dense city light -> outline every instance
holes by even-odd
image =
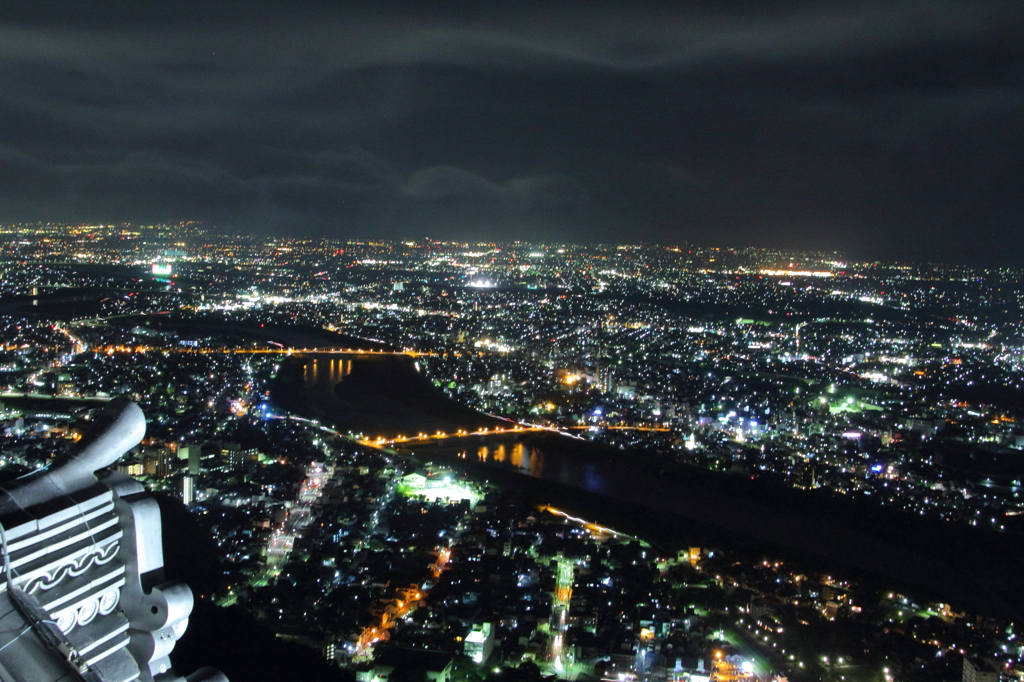
[[[620,485],[646,486],[646,524],[702,512],[699,504],[674,506],[671,472],[702,472],[710,489],[734,481],[778,491],[835,495],[885,514],[909,515],[965,532],[1018,536],[1024,515],[1020,395],[1024,386],[1024,289],[1019,271],[854,262],[834,254],[691,248],[258,239],[212,233],[194,224],[167,226],[9,226],[3,256],[0,356],[4,429],[3,472],[10,476],[39,467],[79,437],[87,410],[121,393],[139,402],[151,423],[146,440],[116,468],[181,499],[218,548],[216,604],[244,609],[284,637],[298,638],[352,670],[409,649],[462,653],[472,666],[536,664],[545,673],[616,680],[649,679],[871,679],[868,669],[888,680],[914,679],[922,651],[930,657],[922,675],[967,651],[1014,669],[1021,650],[1007,615],[956,602],[970,594],[950,584],[947,602],[922,600],[903,588],[876,597],[856,579],[782,556],[751,556],[739,542],[712,549],[688,541],[685,520],[673,540],[606,506],[577,512],[578,502],[530,501],[508,477],[565,480],[592,493],[613,494]],[[569,444],[601,459],[568,479]],[[858,534],[852,518],[823,528]],[[173,252],[173,273],[150,269]]]

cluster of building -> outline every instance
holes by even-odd
[[[1021,502],[1024,384],[1024,289],[1017,271],[844,262],[837,254],[804,254],[768,250],[606,245],[486,244],[261,239],[220,234],[193,223],[170,226],[10,226],[6,286],[23,293],[77,285],[107,292],[95,310],[82,305],[81,319],[132,314],[216,315],[262,323],[313,324],[429,355],[422,362],[430,378],[464,404],[520,422],[555,426],[601,442],[666,452],[678,461],[850,494],[862,494],[907,511],[1003,530],[1015,526],[1024,511]],[[41,339],[31,343],[15,334],[1,366],[15,370],[56,346]],[[64,395],[89,395],[89,367],[79,389],[70,371],[29,377]],[[145,275],[154,263],[170,269],[129,291],[115,290],[110,266]],[[135,337],[105,344],[147,345],[148,339]],[[25,381],[7,384],[9,392],[24,389]]]
[[[422,667],[442,681],[478,670],[527,665],[565,677],[684,679],[786,676],[797,679],[926,679],[933,674],[983,680],[986,669],[1011,673],[1021,652],[1013,626],[812,574],[775,560],[752,565],[718,551],[659,558],[644,542],[512,502],[498,492],[373,448],[348,437],[274,411],[267,398],[284,349],[209,326],[210,320],[323,327],[417,353],[425,375],[451,396],[485,412],[626,448],[642,448],[674,461],[807,488],[826,488],[915,513],[1007,532],[1021,532],[1024,447],[1024,287],[1020,272],[845,262],[835,254],[651,246],[309,241],[239,237],[186,224],[169,226],[8,226],[0,253],[0,391],[4,476],[40,467],[78,435],[80,412],[121,393],[139,402],[150,421],[148,437],[118,467],[182,499],[214,540],[221,560],[216,600],[242,607],[286,638],[305,642],[371,682],[406,664]],[[208,324],[192,331],[151,323],[159,312]]]
[[[367,680],[385,679],[398,667],[426,669],[447,680],[479,670],[535,665],[538,670],[569,678],[699,680],[733,673],[737,679],[825,679],[841,672],[853,679],[933,679],[963,665],[1003,671],[1021,654],[1012,625],[956,612],[947,604],[919,604],[906,594],[879,594],[831,576],[806,574],[780,561],[742,562],[726,553],[694,548],[673,557],[660,556],[646,543],[553,510],[532,508],[490,487],[471,483],[453,472],[395,458],[301,420],[245,417],[233,421],[262,433],[262,447],[279,458],[229,442],[176,448],[143,446],[141,471],[130,458],[119,467],[158,488],[169,479],[193,481],[196,488],[177,490],[216,545],[219,559],[217,602],[244,608],[284,638],[302,642]],[[39,415],[33,419],[61,426],[61,419]],[[966,652],[983,652],[984,658],[961,660]]]

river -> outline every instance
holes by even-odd
[[[824,491],[801,491],[667,462],[642,452],[620,451],[558,434],[472,435],[404,449],[411,454],[436,459],[521,491],[524,499],[551,504],[607,526],[651,539],[670,551],[695,544],[798,561],[806,570],[835,570],[852,577],[880,578],[885,586],[917,590],[924,596],[1003,616],[1019,616],[1013,603],[1024,596],[1018,576],[1024,571],[1024,555],[1015,538],[884,509],[867,500],[840,498]],[[502,423],[451,402],[442,405],[441,392],[426,381],[413,359],[398,355],[369,357],[364,354],[313,354],[291,359],[292,367],[281,366],[292,378],[274,387],[272,400],[298,413],[350,431],[354,423],[383,424],[392,429],[406,421],[412,435],[424,424],[453,434],[455,423],[472,417],[487,424]],[[413,401],[404,394],[419,392]],[[382,419],[373,413],[379,409],[385,413]],[[359,383],[347,383],[358,374]],[[996,555],[1003,561],[985,560]]]

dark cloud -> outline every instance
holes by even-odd
[[[1018,2],[929,2],[644,4],[557,3],[358,5],[325,3],[21,3],[4,7],[0,29],[0,220],[139,220],[199,218],[240,230],[355,236],[681,241],[858,250],[867,255],[926,257],[1018,264],[1024,253],[1024,230],[1019,229],[1024,189],[1024,12]]]
[[[576,184],[571,177],[554,175],[517,178],[498,184],[460,168],[439,166],[420,169],[410,176],[402,189],[405,195],[415,199],[429,201],[468,201],[503,204],[511,210],[525,211],[545,204],[553,206],[561,204],[572,205],[579,199]]]

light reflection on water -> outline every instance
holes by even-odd
[[[621,489],[625,479],[632,479],[631,475],[621,476],[625,472],[608,470],[603,463],[583,461],[554,450],[545,459],[545,453],[538,447],[520,443],[491,443],[475,447],[475,458],[478,463],[513,471],[536,478],[543,478],[601,493],[608,493],[615,489]],[[645,497],[651,485],[649,480],[643,483],[641,497]],[[458,457],[465,459],[471,458],[474,450],[459,452]]]
[[[512,468],[536,477],[543,477],[544,455],[540,449],[521,443],[514,443],[507,445],[503,443],[493,445],[483,445],[476,449],[476,456],[479,462],[487,464],[503,466],[503,468]]]
[[[552,452],[545,471],[545,455],[539,448],[521,443],[496,441],[480,445],[475,451],[477,461],[538,478],[547,478],[601,492],[605,487],[605,481],[601,475],[598,467],[581,465],[567,460],[564,454],[557,451]],[[352,373],[353,363],[367,357],[360,354],[342,355],[310,353],[304,363],[303,379],[306,389],[318,395],[317,403],[329,413],[336,386],[347,376]],[[462,458],[470,458],[475,452],[471,446],[457,455]]]
[[[352,360],[344,357],[334,357],[327,355],[312,355],[310,360],[304,363],[304,381],[307,388],[311,388],[319,385],[333,391],[334,387],[346,376],[352,372]]]

